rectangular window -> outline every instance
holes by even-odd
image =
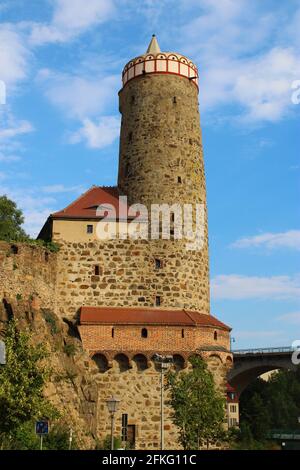
[[[123,442],[127,442],[128,438],[128,414],[122,414],[122,431],[121,436],[122,434],[122,440]]]
[[[234,413],[238,410],[237,409],[236,405],[230,405],[230,411]]]
[[[162,267],[162,263],[160,259],[156,258],[155,261],[155,267],[156,269],[160,269]]]
[[[95,265],[95,274],[96,276],[100,275],[100,267],[97,265]]]
[[[88,234],[92,234],[93,232],[93,225],[87,225],[87,232]]]
[[[161,304],[161,297],[160,296],[156,296],[155,299],[155,304],[156,306],[160,306]]]

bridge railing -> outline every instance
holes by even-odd
[[[267,438],[270,439],[291,440],[300,440],[300,430],[272,430],[268,433]]]
[[[280,353],[288,352],[287,353],[295,351],[297,348],[289,346],[285,346],[287,347],[266,348],[245,349],[241,349],[231,351],[235,355],[256,354]]]

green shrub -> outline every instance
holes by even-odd
[[[63,350],[65,354],[69,357],[74,356],[76,352],[76,347],[75,345],[71,343],[67,343],[66,345],[65,343]]]

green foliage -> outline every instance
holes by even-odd
[[[50,326],[50,330],[52,335],[58,334],[59,330],[57,326],[56,320],[53,314],[48,310],[44,310],[43,313],[46,323]]]
[[[109,435],[107,435],[102,442],[97,442],[96,446],[96,450],[110,450],[111,448],[111,436]],[[120,449],[122,446],[122,441],[120,437],[115,437],[114,435],[114,450]]]
[[[17,204],[8,198],[4,195],[0,197],[0,240],[11,241],[17,241],[27,237],[26,233],[24,231],[21,226],[24,222],[24,218],[21,210],[17,208]]]
[[[22,294],[18,293],[16,295],[16,299],[17,301],[21,301],[22,299]]]
[[[221,394],[216,390],[214,380],[212,375],[208,369],[206,364],[200,357],[195,357],[190,360],[193,366],[193,370],[189,372],[178,373],[170,372],[167,377],[167,388],[170,393],[170,404],[174,410],[172,418],[174,424],[178,426],[179,430],[179,440],[185,450],[195,450],[224,438],[225,434],[223,425],[225,417],[225,401]]]
[[[27,421],[21,425],[8,435],[2,440],[2,449],[9,450],[40,450],[40,437],[35,434],[35,421]],[[69,428],[65,425],[56,422],[52,427],[50,422],[50,431],[48,435],[43,436],[43,450],[69,450]],[[76,449],[78,447],[73,433],[72,445],[72,449]]]
[[[75,345],[71,343],[66,343],[68,344],[65,344],[63,349],[65,354],[69,357],[74,356],[76,352],[76,347]]]
[[[18,330],[15,320],[11,320],[8,324],[5,335],[6,355],[6,365],[0,368],[0,436],[12,434],[21,426],[28,421],[42,416],[53,417],[57,415],[55,408],[43,397],[43,387],[49,375],[49,371],[45,365],[45,360],[47,353],[43,345],[33,346],[30,341],[30,337],[28,333]]]
[[[282,370],[272,375],[268,382],[258,378],[243,392],[240,398],[240,421],[241,433],[236,443],[237,448],[270,448],[273,444],[266,440],[271,429],[279,429],[283,431],[299,430],[298,416],[300,416],[300,372],[299,368],[297,372]]]
[[[22,211],[18,209],[15,202],[7,198],[8,197],[4,195],[0,197],[0,239],[9,242],[16,242],[25,243],[32,246],[40,246],[45,248],[51,252],[55,253],[59,251],[59,245],[52,241],[36,240],[29,237],[22,228],[22,224],[24,223],[24,219]]]

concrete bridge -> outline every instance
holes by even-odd
[[[296,348],[288,347],[280,347],[278,348],[246,349],[233,351],[234,366],[230,371],[228,375],[228,381],[231,386],[236,389],[237,393],[240,395],[246,387],[260,375],[266,372],[278,369],[296,370],[297,366],[292,361],[292,355]]]

